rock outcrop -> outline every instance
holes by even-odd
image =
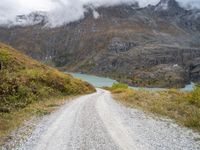
[[[187,80],[188,79],[187,74],[183,68],[176,64],[174,65],[169,65],[171,64],[165,65],[161,64],[148,69],[138,70],[137,70],[133,73],[132,84],[138,86],[155,87],[177,87],[175,88],[183,87]]]
[[[190,76],[192,80],[197,82],[200,83],[200,56],[199,58],[195,58],[192,62],[190,66]]]

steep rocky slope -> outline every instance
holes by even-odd
[[[186,10],[180,7],[175,0],[162,0],[155,6],[150,6],[143,8],[139,8],[137,4],[133,5],[122,5],[110,7],[102,7],[94,9],[88,6],[88,12],[85,13],[85,18],[78,21],[54,28],[48,28],[45,17],[39,22],[33,25],[20,26],[0,27],[0,40],[10,44],[15,47],[22,50],[32,57],[68,71],[75,71],[107,76],[135,85],[155,86],[164,87],[179,87],[191,81],[200,81],[200,66],[199,62],[200,56],[200,10]],[[31,17],[34,18],[32,13]]]

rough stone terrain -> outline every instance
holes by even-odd
[[[68,103],[58,110],[50,115],[43,118],[40,122],[35,125],[33,133],[23,140],[16,142],[15,140],[11,141],[6,146],[1,149],[5,150],[71,150],[136,150],[200,150],[200,143],[198,140],[200,135],[192,131],[177,125],[170,120],[150,116],[138,110],[124,107],[113,100],[111,94],[105,90],[97,89],[96,93],[81,97]]]

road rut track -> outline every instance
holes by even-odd
[[[179,126],[170,120],[150,116],[139,110],[125,107],[113,100],[111,94],[107,91],[98,88],[96,93],[80,97],[72,101],[67,103],[58,110],[40,121],[33,132],[30,137],[18,144],[14,148],[9,147],[9,143],[1,149],[5,150],[9,149],[18,150],[91,150],[200,150],[200,143],[194,139],[200,138],[199,134],[185,128]],[[13,140],[12,145],[15,144]]]

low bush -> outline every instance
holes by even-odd
[[[119,83],[114,83],[112,86],[112,88],[113,90],[118,89],[128,89],[128,85],[127,84]]]

